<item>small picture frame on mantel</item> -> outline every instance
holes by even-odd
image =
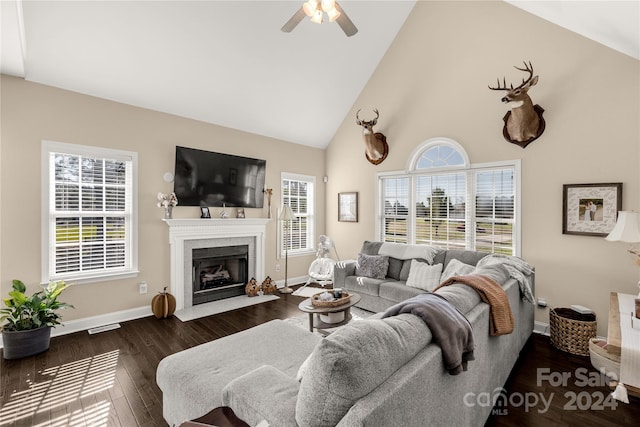
[[[199,218],[211,218],[210,212],[208,207],[200,207],[201,211],[201,217]]]
[[[610,233],[616,224],[618,211],[622,210],[622,183],[604,183],[600,184],[563,184],[563,209],[562,230],[563,234],[605,237]]]

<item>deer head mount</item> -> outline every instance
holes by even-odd
[[[384,161],[388,154],[388,145],[386,141],[386,136],[381,133],[374,132],[373,128],[376,124],[379,117],[379,113],[377,109],[374,109],[376,116],[373,120],[366,121],[359,118],[360,109],[356,114],[356,121],[357,125],[362,126],[362,136],[365,147],[365,156],[370,163],[377,165]]]
[[[512,83],[508,88],[504,76],[502,86],[497,79],[497,87],[488,86],[490,90],[497,90],[506,91],[506,95],[501,99],[510,109],[503,118],[505,124],[503,128],[503,135],[506,140],[524,148],[540,136],[543,132],[545,128],[545,122],[542,116],[544,109],[538,105],[533,105],[532,101],[527,92],[532,87],[538,83],[538,76],[533,77],[533,68],[530,61],[529,64],[524,61],[524,68],[514,67],[518,70],[529,73],[528,78],[524,79],[518,87],[514,88]]]

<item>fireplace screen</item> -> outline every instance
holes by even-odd
[[[193,305],[244,294],[244,285],[248,282],[248,246],[243,244],[238,246],[231,246],[193,249]]]

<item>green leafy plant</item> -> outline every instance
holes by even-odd
[[[40,291],[35,293],[29,297],[25,295],[26,287],[22,281],[13,279],[13,291],[9,292],[9,298],[4,299],[5,308],[0,309],[0,322],[5,322],[2,326],[2,330],[9,331],[21,331],[35,329],[45,326],[53,326],[61,324],[60,320],[61,316],[57,312],[57,310],[72,307],[72,305],[58,301],[57,299],[61,292],[69,286],[63,281],[52,281]]]

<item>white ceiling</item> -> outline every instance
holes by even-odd
[[[314,24],[304,19],[292,33],[283,33],[279,29],[300,7],[304,0],[276,1],[130,1],[126,2],[1,0],[1,72],[39,83],[305,145],[323,148],[327,146],[414,6],[415,1],[341,1],[341,6],[360,30],[355,36],[347,38],[336,23]],[[514,5],[640,60],[640,0],[627,1],[507,1]]]

